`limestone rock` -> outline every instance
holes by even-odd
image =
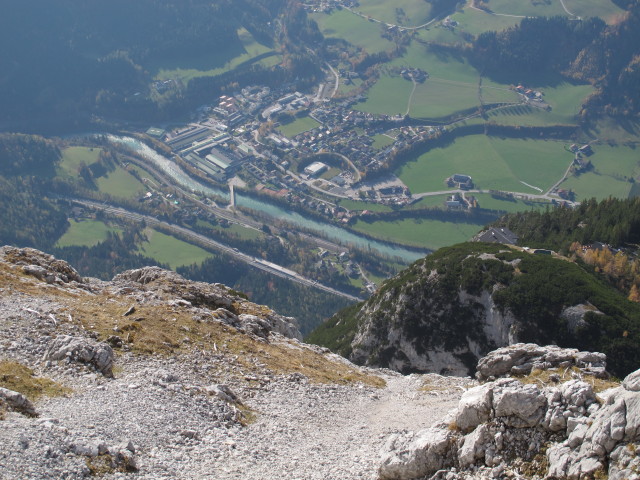
[[[547,401],[545,396],[536,385],[523,385],[519,382],[507,379],[503,379],[496,382],[493,387],[493,399],[492,404],[495,417],[505,417],[505,423],[516,428],[532,427],[538,424],[544,417],[546,411]]]
[[[587,373],[600,377],[606,377],[606,357],[603,353],[581,352],[576,349],[562,348],[553,345],[541,347],[535,344],[527,344],[519,343],[495,350],[479,360],[476,376],[481,381],[486,380],[491,377],[497,378],[509,374],[528,374],[534,369],[565,368],[575,366]]]
[[[490,385],[480,385],[466,391],[462,396],[455,414],[455,423],[457,427],[463,431],[467,431],[474,428],[482,423],[488,421],[491,414],[493,390]]]
[[[8,389],[0,387],[0,405],[5,404],[12,410],[13,410],[28,416],[37,416],[37,414],[34,405],[21,393]]]
[[[45,355],[45,360],[62,360],[67,359],[70,361],[81,363],[92,366],[106,377],[113,377],[112,369],[114,364],[115,358],[113,350],[108,344],[100,342],[96,342],[86,338],[62,335],[52,340]]]
[[[430,475],[443,468],[453,466],[453,461],[450,451],[454,443],[453,432],[444,429],[434,428],[429,428],[412,434],[397,435],[391,438],[385,447],[385,452],[378,472],[381,479],[408,480]]]
[[[67,262],[57,259],[53,256],[31,248],[19,248],[8,246],[0,247],[0,259],[12,264],[21,265],[24,273],[31,275],[43,281],[47,281],[51,283],[67,283],[71,282],[84,283],[83,279],[74,268],[70,266]]]

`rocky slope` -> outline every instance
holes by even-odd
[[[105,478],[326,479],[376,479],[380,448],[390,432],[417,426],[427,427],[443,417],[471,380],[434,375],[402,377],[394,372],[362,369],[324,349],[300,343],[294,321],[249,301],[223,286],[189,282],[171,272],[150,268],[126,272],[109,283],[80,277],[69,265],[32,249],[0,248],[0,452],[0,479],[73,479],[99,475]]]
[[[611,371],[622,377],[640,365],[640,308],[578,264],[559,258],[532,254],[524,250],[496,244],[469,243],[442,249],[422,260],[388,281],[362,306],[343,310],[309,336],[309,341],[329,347],[359,364],[386,367],[402,372],[433,372],[450,375],[472,375],[478,359],[494,349],[518,342],[533,342],[541,344],[555,344],[593,351],[602,351],[607,354]]]
[[[575,360],[589,368],[589,359],[601,364],[603,355],[534,345],[517,344],[494,352],[482,362],[486,373],[498,375],[505,372],[505,367],[511,365],[509,373],[517,372],[534,357],[539,361],[533,376],[500,378],[469,389],[463,394],[458,406],[443,421],[428,429],[391,435],[386,444],[379,470],[381,479],[407,480],[418,478],[445,479],[449,480],[484,478],[527,478],[582,479],[605,478],[619,480],[640,478],[640,369],[627,376],[621,385],[596,380],[587,369],[575,367]]]

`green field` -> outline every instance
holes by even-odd
[[[347,199],[340,199],[339,205],[349,210],[360,211],[368,210],[374,212],[388,212],[392,211],[392,208],[386,205],[379,204],[375,203],[370,203],[366,202]]]
[[[277,128],[282,134],[288,138],[292,138],[299,134],[313,129],[322,125],[312,118],[307,116],[298,118],[292,122],[281,126]]]
[[[439,220],[417,219],[405,219],[391,222],[381,221],[370,223],[359,221],[353,226],[355,230],[374,236],[379,239],[401,243],[407,245],[433,249],[466,241],[482,229],[483,225],[468,223],[445,222]]]
[[[531,16],[545,16],[549,17],[558,15],[563,16],[568,15],[563,8],[559,0],[534,1],[526,0],[487,0],[488,8],[494,13],[498,15]]]
[[[550,206],[550,202],[526,202],[519,199],[509,200],[492,197],[490,193],[474,193],[480,208],[484,209],[504,211],[512,213],[515,212],[544,209],[548,206]]]
[[[146,191],[147,187],[122,167],[118,166],[115,170],[109,172],[105,175],[96,179],[95,182],[99,190],[115,197],[128,198],[134,197]]]
[[[63,236],[56,242],[56,247],[79,246],[84,246],[91,247],[107,239],[108,232],[114,232],[121,233],[120,229],[112,227],[100,221],[84,219],[79,221],[69,220],[70,226]]]
[[[455,29],[475,36],[487,31],[503,31],[520,23],[521,18],[495,15],[488,14],[466,6],[451,16],[451,20],[459,22]]]
[[[593,166],[593,170],[579,175],[570,177],[560,185],[561,188],[574,190],[578,201],[594,197],[601,199],[611,196],[622,198],[627,198],[634,184],[629,181],[630,177],[636,179],[640,178],[640,149],[625,146],[593,145],[595,154],[588,158]]]
[[[215,76],[234,69],[244,62],[249,62],[259,56],[274,53],[270,48],[257,42],[253,36],[246,29],[242,28],[237,31],[240,43],[231,45],[224,49],[212,50],[208,55],[189,58],[185,57],[172,59],[167,66],[166,59],[162,65],[149,65],[148,70],[156,72],[155,78],[159,80],[173,79],[187,84],[192,78],[207,76]],[[265,61],[273,62],[273,57],[268,57]]]
[[[373,141],[372,147],[375,149],[379,150],[385,148],[385,147],[394,143],[394,139],[386,135],[375,135],[372,137]]]
[[[418,84],[412,98],[410,112],[410,116],[417,118],[440,118],[448,116],[459,111],[475,107],[479,105],[477,85],[463,84],[459,82],[453,82],[436,78],[430,78],[422,84]]]
[[[594,16],[599,17],[610,23],[614,21],[616,16],[624,13],[625,12],[610,0],[563,0],[567,9],[575,15],[585,18]]]
[[[201,248],[160,232],[150,229],[145,229],[148,240],[139,245],[140,253],[150,257],[161,263],[168,264],[172,270],[180,266],[198,264],[207,258],[214,256],[214,255]]]
[[[413,86],[411,82],[396,76],[392,77],[387,75],[382,75],[368,93],[367,101],[354,105],[354,109],[365,112],[377,114],[395,115],[399,114],[404,115],[406,112],[409,99]]]
[[[393,43],[381,37],[382,27],[377,23],[368,21],[348,11],[343,9],[328,15],[320,13],[310,15],[310,18],[316,21],[323,35],[328,38],[338,38],[343,39],[355,46],[362,48],[370,54],[393,49],[394,45]]]
[[[593,92],[593,87],[589,85],[574,84],[564,81],[554,86],[538,87],[534,85],[535,89],[540,89],[544,94],[544,100],[553,108],[549,112],[533,107],[521,106],[497,110],[489,113],[489,119],[497,123],[507,125],[521,125],[525,126],[536,125],[576,125],[578,120],[577,115],[580,110],[582,103],[589,94]]]
[[[91,148],[85,147],[74,146],[65,148],[62,152],[62,158],[58,168],[58,174],[63,176],[72,177],[78,177],[78,171],[81,164],[89,165],[97,161],[101,150],[100,148]]]
[[[361,0],[359,5],[355,10],[376,20],[393,25],[414,26],[418,26],[427,22],[431,17],[431,5],[423,0],[394,0],[392,3],[387,0]],[[403,12],[396,12],[399,8]]]
[[[560,142],[535,140],[503,139],[481,135],[471,135],[466,137],[459,138],[445,148],[436,148],[420,156],[414,161],[409,162],[399,169],[396,173],[410,189],[412,193],[446,190],[445,179],[455,173],[471,175],[477,188],[485,190],[492,189],[536,194],[541,192],[520,182],[525,182],[544,191],[549,188],[562,177],[572,160],[572,155],[564,150],[564,144]]]

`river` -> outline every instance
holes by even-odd
[[[308,218],[300,214],[266,202],[244,195],[240,192],[236,192],[236,204],[254,210],[259,211],[272,217],[315,232],[345,244],[351,244],[362,249],[373,249],[385,255],[398,257],[407,262],[412,262],[424,256],[424,254],[410,250],[369,239],[333,225]],[[146,159],[152,162],[154,166],[173,178],[178,184],[195,192],[200,192],[229,199],[229,191],[205,185],[191,177],[174,162],[168,158],[160,154],[142,142],[132,137],[119,137],[108,135],[110,141],[127,146]]]

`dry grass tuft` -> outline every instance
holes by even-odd
[[[20,393],[24,395],[29,399],[34,401],[43,396],[59,396],[69,394],[72,390],[57,383],[47,378],[36,377],[31,369],[15,361],[0,361],[0,386]]]
[[[557,385],[574,379],[574,374],[580,374],[580,371],[576,366],[569,369],[552,369],[544,370],[534,369],[530,374],[523,376],[514,376],[521,382],[525,384],[536,384],[542,387]],[[611,388],[618,387],[621,383],[616,380],[612,380],[600,379],[593,376],[581,374],[582,380],[587,383],[591,384],[595,394]],[[552,374],[557,374],[561,380],[557,383],[550,379]]]

